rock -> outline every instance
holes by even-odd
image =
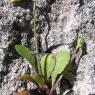
[[[37,31],[39,35],[40,49],[42,53],[45,53],[45,51],[52,51],[57,52],[63,49],[65,45],[71,52],[72,53],[75,49],[75,42],[78,36],[82,36],[85,39],[86,47],[84,51],[83,50],[84,54],[80,60],[76,73],[75,80],[73,80],[73,84],[70,83],[69,80],[65,79],[64,80],[61,84],[61,86],[57,89],[59,89],[58,93],[60,94],[69,95],[90,95],[95,94],[95,0],[37,0],[37,11],[36,9],[37,16],[36,14],[37,20]],[[18,92],[24,90],[27,86],[28,90],[37,88],[33,84],[29,82],[27,83],[16,81],[17,77],[26,73],[28,74],[32,74],[33,75],[35,73],[29,63],[24,59],[18,55],[14,48],[16,44],[23,44],[30,48],[33,52],[34,54],[35,52],[33,33],[33,21],[32,10],[33,4],[23,2],[23,4],[17,5],[16,6],[10,3],[9,0],[0,0],[0,95],[15,95],[17,91]],[[41,21],[41,28],[40,25],[40,19]]]
[[[22,91],[16,94],[17,95],[31,95],[29,91]]]

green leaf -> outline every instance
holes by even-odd
[[[16,45],[15,48],[18,53],[25,58],[30,62],[32,66],[36,68],[36,58],[35,57],[28,48],[23,45]]]
[[[41,69],[43,76],[46,76],[46,61],[49,54],[48,53],[43,56],[42,55],[40,63],[41,65]]]
[[[30,81],[34,83],[34,81],[35,81],[33,77],[27,74],[24,75],[19,77],[16,79],[20,81],[25,80]]]
[[[47,57],[46,64],[46,68],[47,78],[49,78],[51,74],[54,69],[56,60],[55,61],[55,56],[51,54]]]
[[[78,37],[77,41],[77,45],[76,49],[81,48],[83,48],[84,44],[84,39],[80,37]]]
[[[39,74],[37,74],[34,78],[34,79],[40,86],[44,85],[44,81],[43,77]]]
[[[58,75],[61,74],[69,63],[70,59],[70,52],[66,51],[61,51],[63,52],[59,52],[56,56],[56,64],[53,72],[52,73],[51,78],[52,76],[52,84],[53,86],[55,82]]]
[[[51,54],[47,54],[49,53],[45,54],[41,59],[41,63],[40,61],[42,73],[44,77],[49,78],[54,68],[55,64],[55,56],[54,56]]]
[[[32,82],[38,87],[42,87],[42,86],[44,83],[44,81],[41,75],[38,74],[33,77],[27,74],[26,74],[22,76],[17,78],[17,80],[21,81],[24,80]]]

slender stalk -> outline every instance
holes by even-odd
[[[57,85],[59,81],[62,81],[60,80],[64,77],[63,76],[62,74],[57,81],[51,89],[49,93],[49,95],[52,95],[53,91],[55,90]]]
[[[35,14],[36,8],[36,2],[37,1],[33,0],[33,13],[34,25],[34,40],[36,51],[37,64],[37,73],[41,74],[41,69],[39,61],[39,55],[38,57],[39,52],[38,41],[38,35],[36,31],[36,12]]]
[[[36,53],[38,54],[39,53],[38,44],[38,39],[36,29],[36,18],[35,11],[36,3],[37,2],[33,1],[33,13],[34,25],[34,35],[35,41]]]
[[[39,72],[38,67],[38,55],[39,51],[38,46],[38,39],[36,29],[36,16],[35,9],[36,11],[35,7],[36,9],[36,4],[35,0],[33,0],[33,21],[34,33],[34,42],[36,50],[37,63],[37,68],[36,72],[38,73]]]

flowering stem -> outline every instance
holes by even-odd
[[[34,24],[33,22],[34,26],[34,40],[36,51],[37,64],[37,71],[36,69],[37,73],[40,73],[41,75],[41,70],[39,62],[39,57],[38,56],[39,52],[38,41],[38,35],[36,31],[36,12],[35,14],[36,6],[36,2],[37,1],[33,0],[33,16]]]

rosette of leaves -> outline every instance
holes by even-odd
[[[36,71],[36,69],[38,65],[39,63],[40,65],[41,69],[39,70],[42,70],[37,73],[36,74],[35,76],[29,75],[26,74],[21,76],[16,79],[21,80],[25,80],[30,81],[36,85],[39,90],[41,94],[48,95],[52,95],[52,93],[54,89],[53,89],[58,80],[63,73],[64,75],[64,71],[67,65],[69,64],[70,60],[70,52],[66,51],[62,51],[56,54],[56,55],[50,53],[46,53],[43,57],[42,55],[40,62],[38,63],[37,62],[36,56],[32,54],[32,52],[26,47],[22,45],[16,45],[15,48],[18,53],[23,57],[27,59],[32,66]],[[42,73],[39,73],[40,72]]]

